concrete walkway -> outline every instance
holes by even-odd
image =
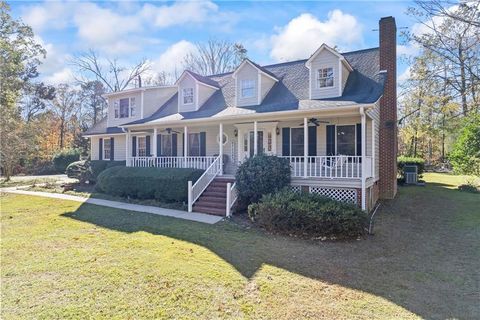
[[[12,187],[10,188],[0,188],[0,191],[10,193],[45,197],[79,202],[120,209],[141,212],[182,219],[199,222],[210,224],[214,224],[222,220],[223,217],[194,212],[190,213],[184,211],[143,205],[126,203],[122,202],[91,198],[82,197],[64,194],[21,190],[21,187]]]

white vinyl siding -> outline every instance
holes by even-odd
[[[178,85],[178,98],[179,112],[184,112],[195,111],[197,110],[197,106],[195,104],[196,99],[195,97],[197,93],[196,90],[196,83],[194,79],[188,74],[186,74]],[[188,89],[186,88],[191,88],[193,91],[193,103],[189,103],[185,104],[184,101],[183,92],[184,94],[184,89]]]
[[[276,81],[275,81],[271,78],[263,74],[261,76],[261,101],[263,101],[263,100],[274,85],[275,85]]]
[[[141,107],[141,92],[130,93],[118,94],[118,96],[110,96],[108,99],[108,112],[107,127],[113,127],[140,119]],[[120,117],[120,101],[123,100],[125,104],[128,102],[128,106],[121,112],[128,116],[124,117]],[[134,100],[135,105],[135,109],[134,114],[131,114],[130,105]],[[115,112],[117,112],[118,117],[115,117]]]
[[[250,106],[258,104],[258,70],[248,63],[245,63],[238,71],[236,75],[236,106]],[[253,95],[248,97],[242,97],[242,81],[246,80],[252,81],[255,89]]]
[[[342,94],[344,89],[349,76],[349,71],[342,62]]]
[[[198,104],[197,109],[201,108],[204,103],[215,93],[216,89],[210,87],[199,83],[198,88]]]
[[[311,99],[317,99],[335,97],[339,96],[339,58],[335,55],[327,50],[324,50],[318,54],[312,62],[310,68],[310,83]],[[333,86],[329,87],[318,87],[318,80],[317,82],[318,70],[325,68],[332,68],[334,81],[333,82]]]
[[[99,143],[101,137],[103,140],[113,138],[114,140],[114,161],[124,161],[126,158],[125,139],[126,139],[125,135],[115,135],[113,136],[98,136],[90,137],[91,141],[91,145],[90,154],[91,160],[99,160]],[[105,154],[104,148],[103,146],[102,150]],[[108,160],[105,157],[104,160]]]
[[[144,105],[143,114],[144,118],[152,115],[161,106],[176,93],[176,87],[166,87],[164,88],[148,89],[144,91]],[[136,99],[137,110],[137,114],[141,113],[140,112],[140,100]]]

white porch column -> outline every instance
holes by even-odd
[[[256,156],[258,152],[258,143],[257,126],[257,121],[254,121],[254,155]]]
[[[220,166],[220,175],[223,175],[223,123],[220,123],[219,126],[219,148]]]
[[[158,132],[157,128],[154,128],[153,137],[152,142],[153,140],[153,149],[152,147],[153,152],[151,153],[153,153],[153,157],[157,157],[158,152],[157,147],[157,136]]]
[[[130,133],[127,128],[126,135],[126,139],[125,137],[126,144],[125,146],[126,154],[125,158],[126,162],[126,166],[131,166],[130,161],[131,154],[130,147]]]
[[[188,130],[186,125],[184,128],[184,148],[183,153],[185,162],[186,164],[186,160],[188,151]]]
[[[366,157],[366,138],[365,140],[366,134],[366,115],[363,107],[360,108],[361,120],[361,155],[362,159],[361,166],[361,183],[362,187],[361,202],[362,210],[366,210],[366,178],[365,174],[366,162],[365,155]]]
[[[308,171],[307,173],[308,167],[308,120],[305,116],[304,121],[304,178],[307,178],[308,176]]]

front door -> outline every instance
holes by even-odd
[[[251,157],[254,155],[254,131],[249,131],[244,133],[243,138],[242,147],[242,156],[241,160],[245,160],[246,158]],[[257,150],[258,154],[260,154],[264,152],[264,147],[265,143],[264,140],[265,138],[264,133],[262,130],[258,130],[260,131],[257,131]]]

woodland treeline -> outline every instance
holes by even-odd
[[[459,152],[459,148],[472,149],[472,157],[480,158],[480,135],[476,141],[469,138],[470,145],[460,146],[458,142],[465,133],[465,128],[472,128],[478,132],[480,107],[480,1],[470,1],[456,2],[455,1],[418,1],[407,13],[417,21],[416,26],[403,33],[405,44],[419,50],[415,57],[402,57],[408,59],[410,78],[401,84],[399,99],[399,150],[402,155],[424,158],[427,164],[440,165],[455,162],[452,155]]]

